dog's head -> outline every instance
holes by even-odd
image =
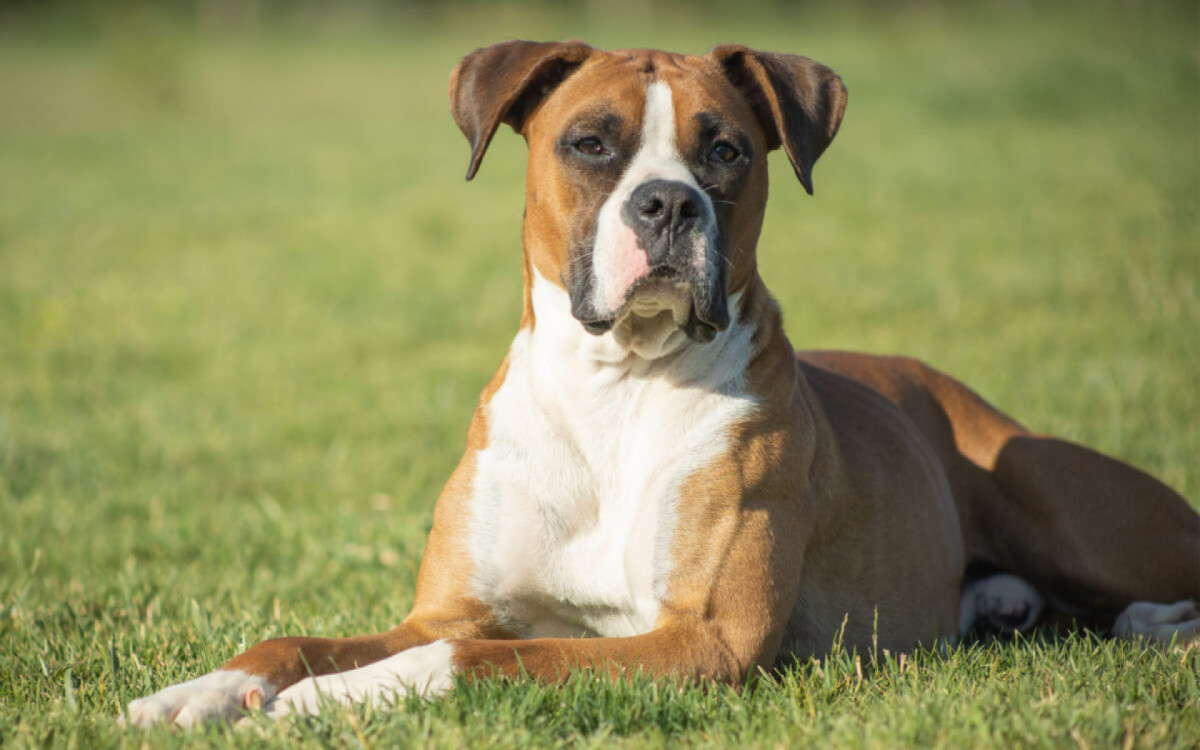
[[[568,291],[572,314],[589,332],[600,335],[630,316],[667,318],[696,342],[707,342],[730,323],[729,295],[742,289],[755,275],[755,252],[767,196],[767,152],[782,146],[804,187],[812,193],[811,170],[840,127],[847,94],[841,79],[825,66],[800,56],[759,52],[740,46],[721,46],[700,57],[645,50],[603,52],[579,42],[538,43],[514,41],[479,49],[459,62],[449,81],[452,113],[473,148],[467,176],[472,178],[499,123],[506,122],[526,138],[529,148],[525,226],[527,282],[533,271]]]

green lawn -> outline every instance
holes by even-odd
[[[462,182],[469,150],[446,112],[445,79],[458,56],[491,40],[578,36],[600,46],[659,46],[699,52],[724,41],[811,55],[840,71],[852,92],[843,131],[815,170],[816,198],[808,198],[775,154],[773,199],[760,250],[764,275],[782,304],[795,345],[911,353],[955,374],[1032,427],[1089,444],[1153,472],[1195,502],[1200,492],[1200,12],[1194,3],[1082,4],[1051,13],[1035,3],[1002,3],[974,12],[922,5],[829,6],[799,13],[753,2],[651,12],[636,3],[588,5],[589,11],[479,6],[458,11],[360,11],[249,27],[212,18],[195,25],[147,12],[41,20],[0,15],[0,743],[7,747],[270,746],[661,746],[719,744],[743,746],[1194,746],[1200,739],[1200,652],[1164,652],[1092,639],[980,644],[898,661],[863,655],[861,677],[850,654],[786,670],[743,693],[642,682],[615,687],[581,677],[562,688],[487,683],[393,711],[338,714],[260,735],[219,729],[195,736],[120,731],[114,722],[124,701],[213,668],[254,641],[283,634],[341,635],[386,628],[406,615],[434,498],[460,453],[474,400],[502,356],[519,319],[523,143],[501,132],[474,183]]]

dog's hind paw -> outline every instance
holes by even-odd
[[[1117,618],[1112,629],[1115,636],[1128,639],[1144,639],[1166,644],[1175,641],[1179,646],[1200,640],[1200,609],[1195,602],[1185,600],[1169,604],[1142,602],[1136,602],[1128,606]]]
[[[249,710],[259,710],[274,697],[276,691],[273,685],[264,678],[237,670],[219,670],[198,678],[166,688],[146,697],[132,701],[128,707],[128,720],[131,725],[146,728],[157,725],[173,725],[188,727],[207,721],[231,721],[241,717]]]
[[[1039,591],[1026,581],[1014,575],[1002,573],[964,583],[961,595],[959,626],[961,636],[973,631],[1008,634],[1027,631],[1036,624],[1045,606],[1045,600]]]

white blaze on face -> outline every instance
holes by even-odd
[[[621,210],[632,192],[644,182],[654,179],[679,181],[696,189],[703,198],[710,223],[714,215],[710,198],[701,188],[679,155],[675,144],[676,124],[672,89],[665,81],[654,81],[647,87],[646,100],[640,149],[630,163],[621,180],[599,211],[597,232],[593,251],[594,309],[600,313],[615,314],[623,304],[630,288],[650,271],[646,251],[638,245],[636,234],[621,218]],[[697,243],[698,263],[706,262],[704,255],[715,242]],[[709,235],[715,232],[715,227],[709,226],[705,232]]]

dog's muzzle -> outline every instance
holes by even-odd
[[[625,293],[625,306],[609,315],[598,315],[583,298],[578,301],[584,304],[573,305],[573,313],[590,333],[600,335],[611,329],[637,293],[646,283],[655,280],[665,280],[686,289],[691,298],[690,311],[680,327],[689,338],[700,343],[707,343],[730,324],[726,294],[727,264],[716,238],[715,222],[708,203],[697,189],[681,181],[654,179],[642,183],[631,192],[621,209],[620,219],[635,235],[638,247],[645,252],[648,272],[633,281]]]

